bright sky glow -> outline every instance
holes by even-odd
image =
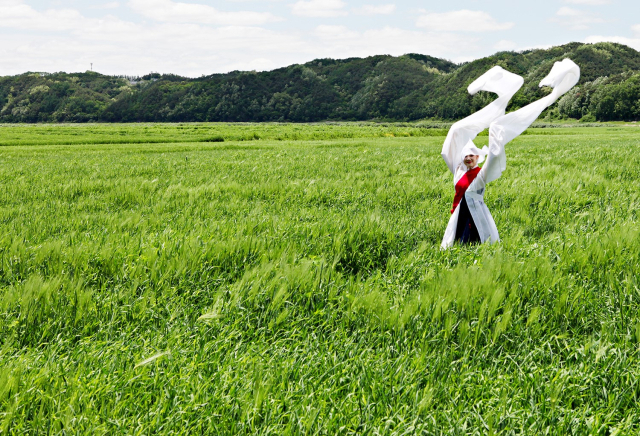
[[[421,53],[461,62],[486,56],[501,50],[520,50],[537,47],[544,48],[573,41],[587,42],[610,41],[619,42],[640,50],[640,2],[636,0],[546,0],[523,2],[500,0],[453,0],[449,2],[393,0],[182,0],[0,0],[0,75],[20,74],[27,71],[50,72],[62,71],[75,72],[92,69],[105,74],[143,75],[151,72],[172,73],[193,77],[236,70],[267,70],[326,57],[336,58],[361,57],[377,54]]]

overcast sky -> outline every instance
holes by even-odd
[[[383,0],[101,0],[0,0],[0,75],[12,75],[28,71],[49,72],[77,72],[92,69],[105,74],[143,75],[150,72],[173,73],[192,77],[235,70],[267,70],[326,57],[339,58],[385,54],[422,53],[458,62],[476,59],[503,50],[520,50],[537,47],[544,48],[573,41],[589,42],[606,41],[622,42],[640,51],[640,0],[540,0],[536,1],[502,0],[427,1]]]

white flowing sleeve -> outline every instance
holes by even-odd
[[[448,133],[442,148],[442,156],[451,172],[455,175],[456,169],[462,161],[462,150],[466,144],[489,126],[493,120],[503,115],[512,96],[519,90],[523,83],[522,77],[509,72],[496,65],[469,85],[468,92],[472,95],[482,90],[498,94],[498,98],[494,101],[479,111],[453,124]]]
[[[548,76],[541,81],[539,86],[549,86],[554,89],[549,95],[518,110],[499,117],[492,122],[489,129],[489,151],[486,162],[481,171],[483,180],[488,183],[500,177],[506,166],[505,145],[526,130],[538,117],[542,111],[554,103],[557,99],[568,91],[578,82],[580,75],[580,69],[574,62],[568,59],[555,63]]]

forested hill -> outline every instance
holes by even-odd
[[[568,56],[581,67],[581,81],[546,116],[553,118],[575,118],[585,120],[636,120],[640,118],[640,52],[626,46],[612,43],[585,44],[571,43],[549,49],[518,52],[503,52],[468,63],[458,64],[425,55],[412,54],[396,57],[383,55],[339,60],[320,59],[267,72],[235,72],[205,76],[194,79],[171,75],[151,74],[140,78],[108,76],[93,72],[77,73],[27,73],[16,76],[0,77],[0,122],[80,122],[97,121],[120,122],[153,121],[293,121],[297,122],[331,120],[413,120],[427,118],[450,120],[460,119],[486,105],[495,95],[483,92],[471,97],[466,92],[467,85],[492,66],[499,65],[525,78],[525,85],[514,97],[508,110],[513,110],[545,95],[550,90],[537,88],[538,83],[549,71],[553,63]]]

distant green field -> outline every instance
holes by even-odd
[[[495,434],[620,435],[640,433],[640,164],[640,128],[631,126],[531,129],[507,146],[507,171],[487,188],[486,202],[496,221],[502,243],[439,250],[453,195],[452,178],[439,154],[446,129],[414,125],[337,124],[293,125],[265,124],[129,125],[0,125],[0,417],[0,434],[439,434],[466,435]]]

